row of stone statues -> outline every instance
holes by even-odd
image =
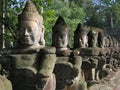
[[[95,32],[94,30],[90,30],[89,32],[86,31],[83,26],[79,23],[74,33],[74,43],[73,48],[70,48],[70,30],[62,17],[60,16],[57,20],[55,24],[52,29],[52,43],[51,47],[45,47],[44,33],[45,31],[43,23],[43,18],[38,12],[36,8],[33,3],[29,0],[28,0],[23,11],[18,17],[18,31],[17,48],[13,49],[1,50],[0,53],[1,53],[0,62],[2,66],[2,70],[1,74],[5,74],[7,69],[9,72],[7,76],[7,78],[11,81],[13,90],[87,90],[90,85],[96,83],[101,79],[107,75],[111,71],[115,71],[117,68],[116,63],[118,63],[119,57],[117,56],[119,53],[119,45],[118,41],[114,38],[108,35],[103,35],[103,32]],[[116,53],[116,57],[112,57],[115,55]]]

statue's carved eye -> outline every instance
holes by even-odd
[[[30,27],[27,27],[28,32],[30,32],[34,30],[34,28],[29,26]]]
[[[31,31],[32,33],[32,29],[31,28],[27,30],[29,34]]]

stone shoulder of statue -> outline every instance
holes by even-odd
[[[80,55],[80,51],[77,49],[73,49],[75,50],[71,50],[71,57],[70,55],[71,60],[70,61],[75,69],[79,71],[81,67],[82,63],[82,59]]]
[[[56,48],[54,47],[44,47],[42,48],[41,48],[39,52],[43,53],[44,54],[55,54],[56,52]]]
[[[72,50],[74,49],[61,50],[57,49],[59,50],[56,49],[56,55],[59,56],[69,57],[74,56],[79,56],[80,54],[80,50],[78,49]]]
[[[35,61],[36,57],[40,56],[42,54],[40,53],[45,54],[55,54],[56,53],[56,49],[53,47],[42,47],[44,48],[39,48],[33,49],[29,50],[31,49],[28,50],[24,49],[11,49],[1,50],[0,52],[2,55],[0,57],[0,62],[4,62],[2,63],[6,62],[6,63],[10,61],[14,62],[12,61],[15,61],[11,59],[18,59],[16,58],[11,58],[10,56],[14,57],[18,57],[20,60],[22,62],[21,60],[24,59],[22,60],[28,59],[30,61],[31,60]],[[32,58],[33,55],[34,58]],[[20,58],[21,56],[21,59]],[[24,58],[25,57],[27,58]]]
[[[65,50],[56,50],[56,55],[59,56],[70,56],[72,51],[69,49]]]

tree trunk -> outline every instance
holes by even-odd
[[[1,5],[2,3],[1,7],[2,5],[2,14],[1,15],[2,19],[1,22],[2,20],[1,25],[1,44],[0,42],[1,46],[1,49],[5,48],[5,41],[4,37],[5,33],[5,24],[4,26],[5,18],[5,0],[2,0]]]
[[[111,9],[110,14],[110,27],[113,28],[114,27],[113,22],[113,11]]]

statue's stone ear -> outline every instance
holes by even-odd
[[[43,25],[39,28],[42,28],[41,32],[44,34],[45,30],[44,26]]]
[[[41,32],[42,37],[44,37],[45,30],[44,27],[40,27],[41,29],[40,34]]]
[[[44,28],[42,28],[41,32],[44,33]]]

